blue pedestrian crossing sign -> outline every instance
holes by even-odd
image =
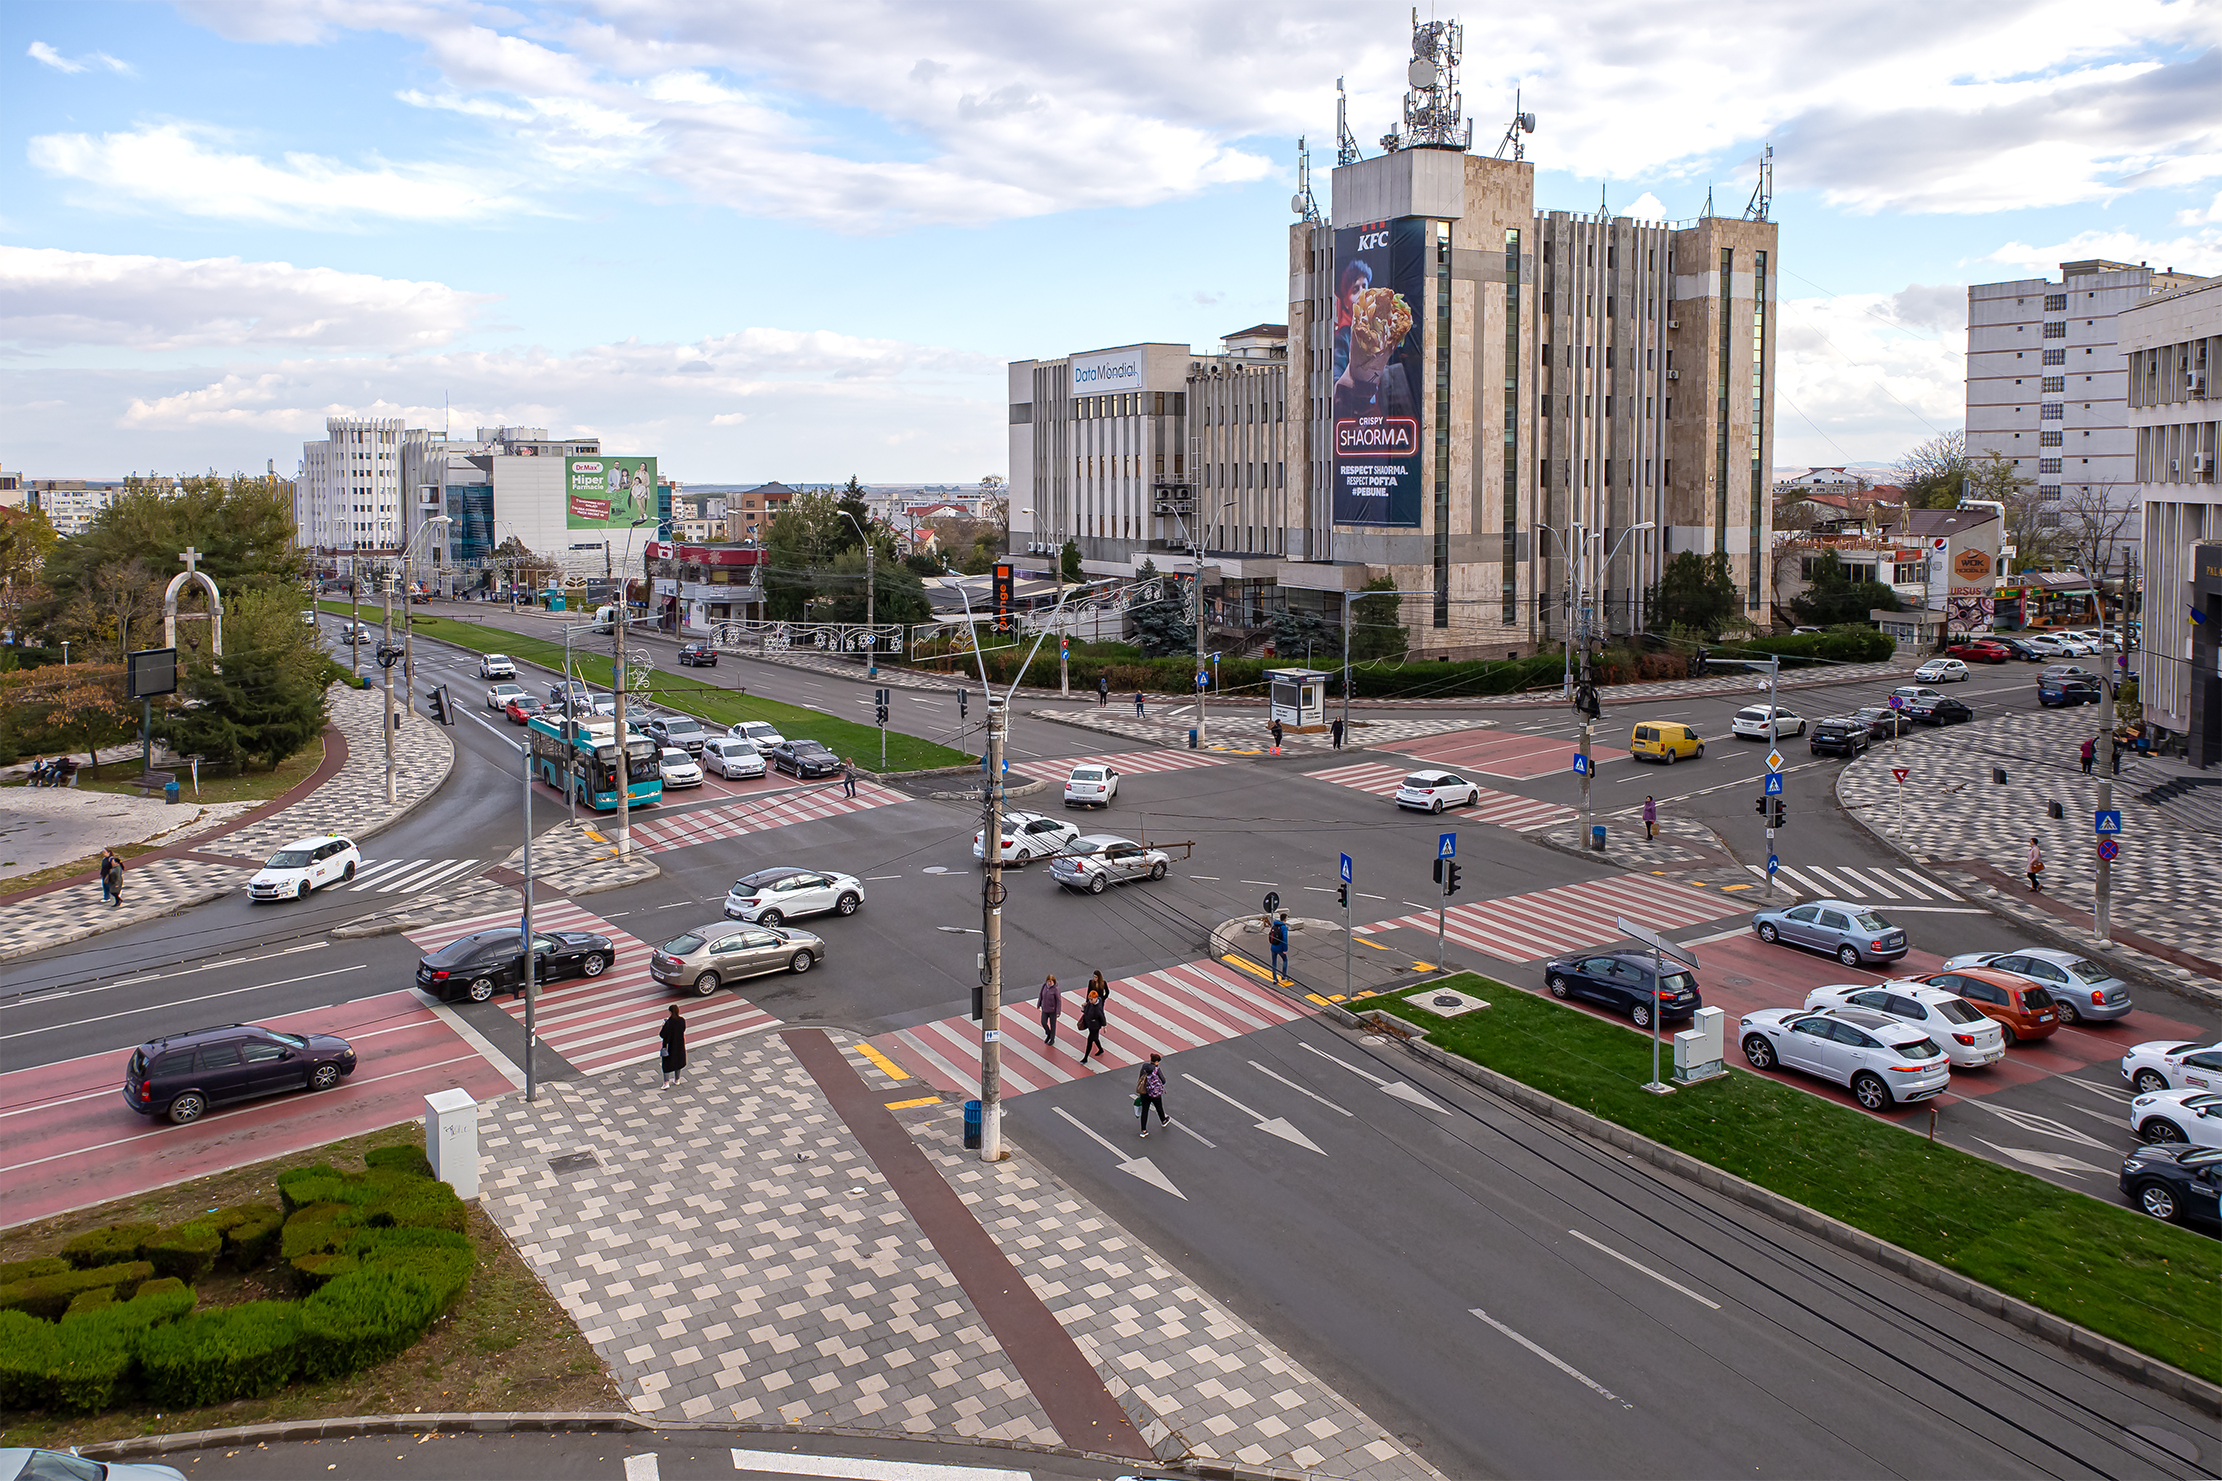
[[[1766,865],[1766,872],[1770,875],[1777,873],[1780,867],[1778,856],[1770,855]]]
[[[1198,689],[1205,688],[1207,681],[1207,676],[1205,671],[1199,670],[1196,675],[1195,682]]]
[[[1783,778],[1781,773],[1774,772],[1767,775],[1765,779],[1765,795],[1780,795],[1783,791]]]
[[[1572,769],[1576,774],[1587,775],[1592,773],[1592,765],[1590,757],[1576,753],[1572,759]]]
[[[1442,859],[1450,859],[1455,857],[1456,851],[1456,832],[1447,832],[1439,835],[1438,857]]]
[[[2118,810],[2097,810],[2094,814],[2095,833],[2102,836],[2109,835],[2119,835],[2122,831],[2122,813]]]
[[[1353,882],[1353,866],[1351,858],[1346,852],[1340,855],[1340,880],[1346,884]]]

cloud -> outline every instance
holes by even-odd
[[[470,328],[479,307],[497,296],[464,292],[436,282],[419,282],[230,257],[197,260],[0,246],[0,296],[10,305],[0,338],[22,349],[102,345],[154,352],[203,347],[380,348],[398,350],[430,348],[450,342]]]
[[[2148,264],[2157,269],[2207,275],[2222,273],[2222,198],[2218,198],[2215,225],[2170,239],[2153,239],[2127,229],[2085,231],[2063,241],[2043,246],[2010,241],[1980,260],[2028,270],[2033,275],[2054,275],[2060,262],[2094,258]]]
[[[1963,423],[1965,288],[1915,285],[1894,294],[1854,294],[1778,301],[1775,463],[1832,466],[1864,460],[1892,463],[1912,444]]]
[[[136,75],[135,69],[127,63],[104,52],[92,52],[79,59],[65,57],[49,44],[42,41],[32,41],[26,49],[26,55],[48,67],[67,74],[80,74],[95,66],[123,75]]]

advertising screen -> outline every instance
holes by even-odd
[[[566,526],[570,529],[628,529],[643,517],[653,522],[658,513],[657,464],[656,457],[588,456],[565,458]]]
[[[1333,346],[1333,521],[1338,524],[1417,528],[1423,509],[1420,450],[1422,281],[1426,266],[1425,221],[1418,217],[1337,229]]]

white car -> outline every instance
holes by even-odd
[[[1795,1068],[1847,1086],[1861,1105],[1872,1111],[1888,1110],[1894,1103],[1931,1098],[1947,1088],[1951,1063],[1943,1051],[1920,1030],[1872,1010],[1848,1007],[1829,1010],[1769,1009],[1742,1016],[1739,1026],[1741,1048],[1754,1069]]]
[[[2124,1018],[2133,1008],[2128,985],[2104,964],[2073,952],[2054,948],[2027,948],[2013,952],[1985,952],[1962,954],[1944,962],[1944,970],[1981,965],[2016,974],[2044,986],[2053,997],[2063,1025]]]
[[[663,784],[666,789],[699,786],[705,781],[703,769],[685,749],[678,747],[664,747],[660,754],[660,768]]]
[[[2048,656],[2085,656],[2095,651],[2094,647],[2066,634],[2060,633],[2041,633],[2027,636],[2024,640],[2033,651]]]
[[[1931,701],[1944,698],[1941,692],[1933,688],[1909,685],[1896,687],[1892,692],[1893,696],[1901,701],[1901,709],[1909,708],[1919,702]]]
[[[762,778],[766,773],[766,764],[761,754],[747,741],[728,736],[710,738],[705,742],[702,765],[728,779]]]
[[[488,709],[498,711],[506,708],[511,699],[528,692],[522,685],[515,683],[500,683],[489,688],[486,693],[485,703]]]
[[[1965,662],[1958,659],[1945,658],[1932,660],[1921,665],[1915,672],[1914,677],[1924,685],[1945,682],[1965,682],[1972,676]]]
[[[865,899],[860,880],[848,875],[793,866],[777,866],[755,872],[736,881],[723,904],[726,917],[775,927],[788,919],[831,912],[845,917],[853,915]]]
[[[727,736],[746,741],[755,747],[760,755],[768,755],[772,749],[784,743],[786,738],[773,726],[765,722],[739,722],[729,727]]]
[[[1769,706],[1755,705],[1740,709],[1732,719],[1732,731],[1736,736],[1764,739],[1778,739],[1785,735],[1804,735],[1807,721],[1793,712],[1778,706],[1773,709],[1771,725]]]
[[[1108,885],[1142,879],[1161,880],[1169,868],[1169,855],[1141,843],[1110,835],[1089,835],[1074,841],[1066,852],[1058,854],[1051,862],[1051,878],[1061,887],[1078,892],[1101,894]]]
[[[1017,811],[1003,813],[1000,820],[1001,856],[1005,864],[1022,864],[1061,853],[1079,837],[1078,829],[1072,824],[1059,819],[1031,812]],[[984,837],[985,829],[975,831],[972,850],[975,859],[985,859]]]
[[[1921,1029],[1947,1056],[1955,1068],[1975,1068],[1997,1063],[2005,1054],[2004,1032],[2000,1025],[1951,992],[1919,983],[1894,980],[1877,985],[1854,984],[1827,986],[1813,990],[1805,1000],[1808,1009],[1852,1007],[1874,1010]]]
[[[249,883],[250,900],[306,899],[317,887],[353,879],[362,861],[358,850],[351,841],[334,833],[300,839],[273,854]]]
[[[79,1455],[73,1450],[67,1452],[47,1449],[0,1448],[0,1481],[97,1481],[185,1481],[184,1475],[173,1467],[157,1463],[97,1462]]]
[[[1393,800],[1399,808],[1411,808],[1438,814],[1448,806],[1468,806],[1477,804],[1479,790],[1476,785],[1453,773],[1428,771],[1409,774],[1401,782]]]
[[[2186,1143],[2208,1147],[2222,1147],[2222,1093],[2200,1090],[2154,1092],[2136,1097],[2131,1104],[2129,1120],[2132,1129],[2144,1143]]]
[[[1104,764],[1092,763],[1073,767],[1065,785],[1063,801],[1066,806],[1082,805],[1108,807],[1117,795],[1119,775],[1116,769]]]
[[[303,609],[300,614],[304,624],[312,628],[317,627],[318,613],[312,609]]]
[[[2222,1042],[2202,1046],[2195,1041],[2149,1041],[2135,1046],[2121,1057],[2121,1075],[2139,1095],[2169,1090],[2222,1090]]]
[[[514,662],[505,655],[497,653],[483,654],[479,667],[479,676],[488,679],[513,679],[517,677],[517,672]]]

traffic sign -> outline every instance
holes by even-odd
[[[2098,855],[2102,860],[2111,861],[2117,857],[2119,845],[2117,839],[2113,837],[2105,837],[2100,840],[2097,846]]]
[[[1771,854],[1767,861],[1766,872],[1771,875],[1779,871],[1779,857]]]
[[[1765,795],[1772,796],[1781,795],[1783,791],[1783,776],[1778,772],[1772,772],[1765,778]]]
[[[1894,693],[1888,697],[1888,707],[1894,710],[1902,709],[1904,702],[1904,697]]]
[[[1891,768],[1892,772],[1898,784],[1903,786],[1911,768]]]
[[[1340,855],[1340,880],[1346,884],[1353,882],[1353,866],[1351,858],[1346,852]]]
[[[1784,758],[1778,749],[1771,749],[1766,759],[1770,772],[1779,772],[1784,764]]]
[[[1205,688],[1207,681],[1207,675],[1203,670],[1199,670],[1195,677],[1195,682],[1198,689]]]
[[[1572,769],[1574,773],[1582,775],[1592,774],[1593,769],[1590,757],[1576,753],[1572,758]]]
[[[2100,835],[2119,835],[2122,831],[2122,813],[2118,810],[2099,810],[2094,812],[2094,824],[2095,832]]]
[[[1269,914],[1279,909],[1280,903],[1280,897],[1276,891],[1268,891],[1264,897],[1262,907],[1265,912]]]
[[[1457,836],[1455,832],[1447,832],[1439,835],[1438,858],[1445,859],[1455,858],[1456,853],[1456,840]]]

